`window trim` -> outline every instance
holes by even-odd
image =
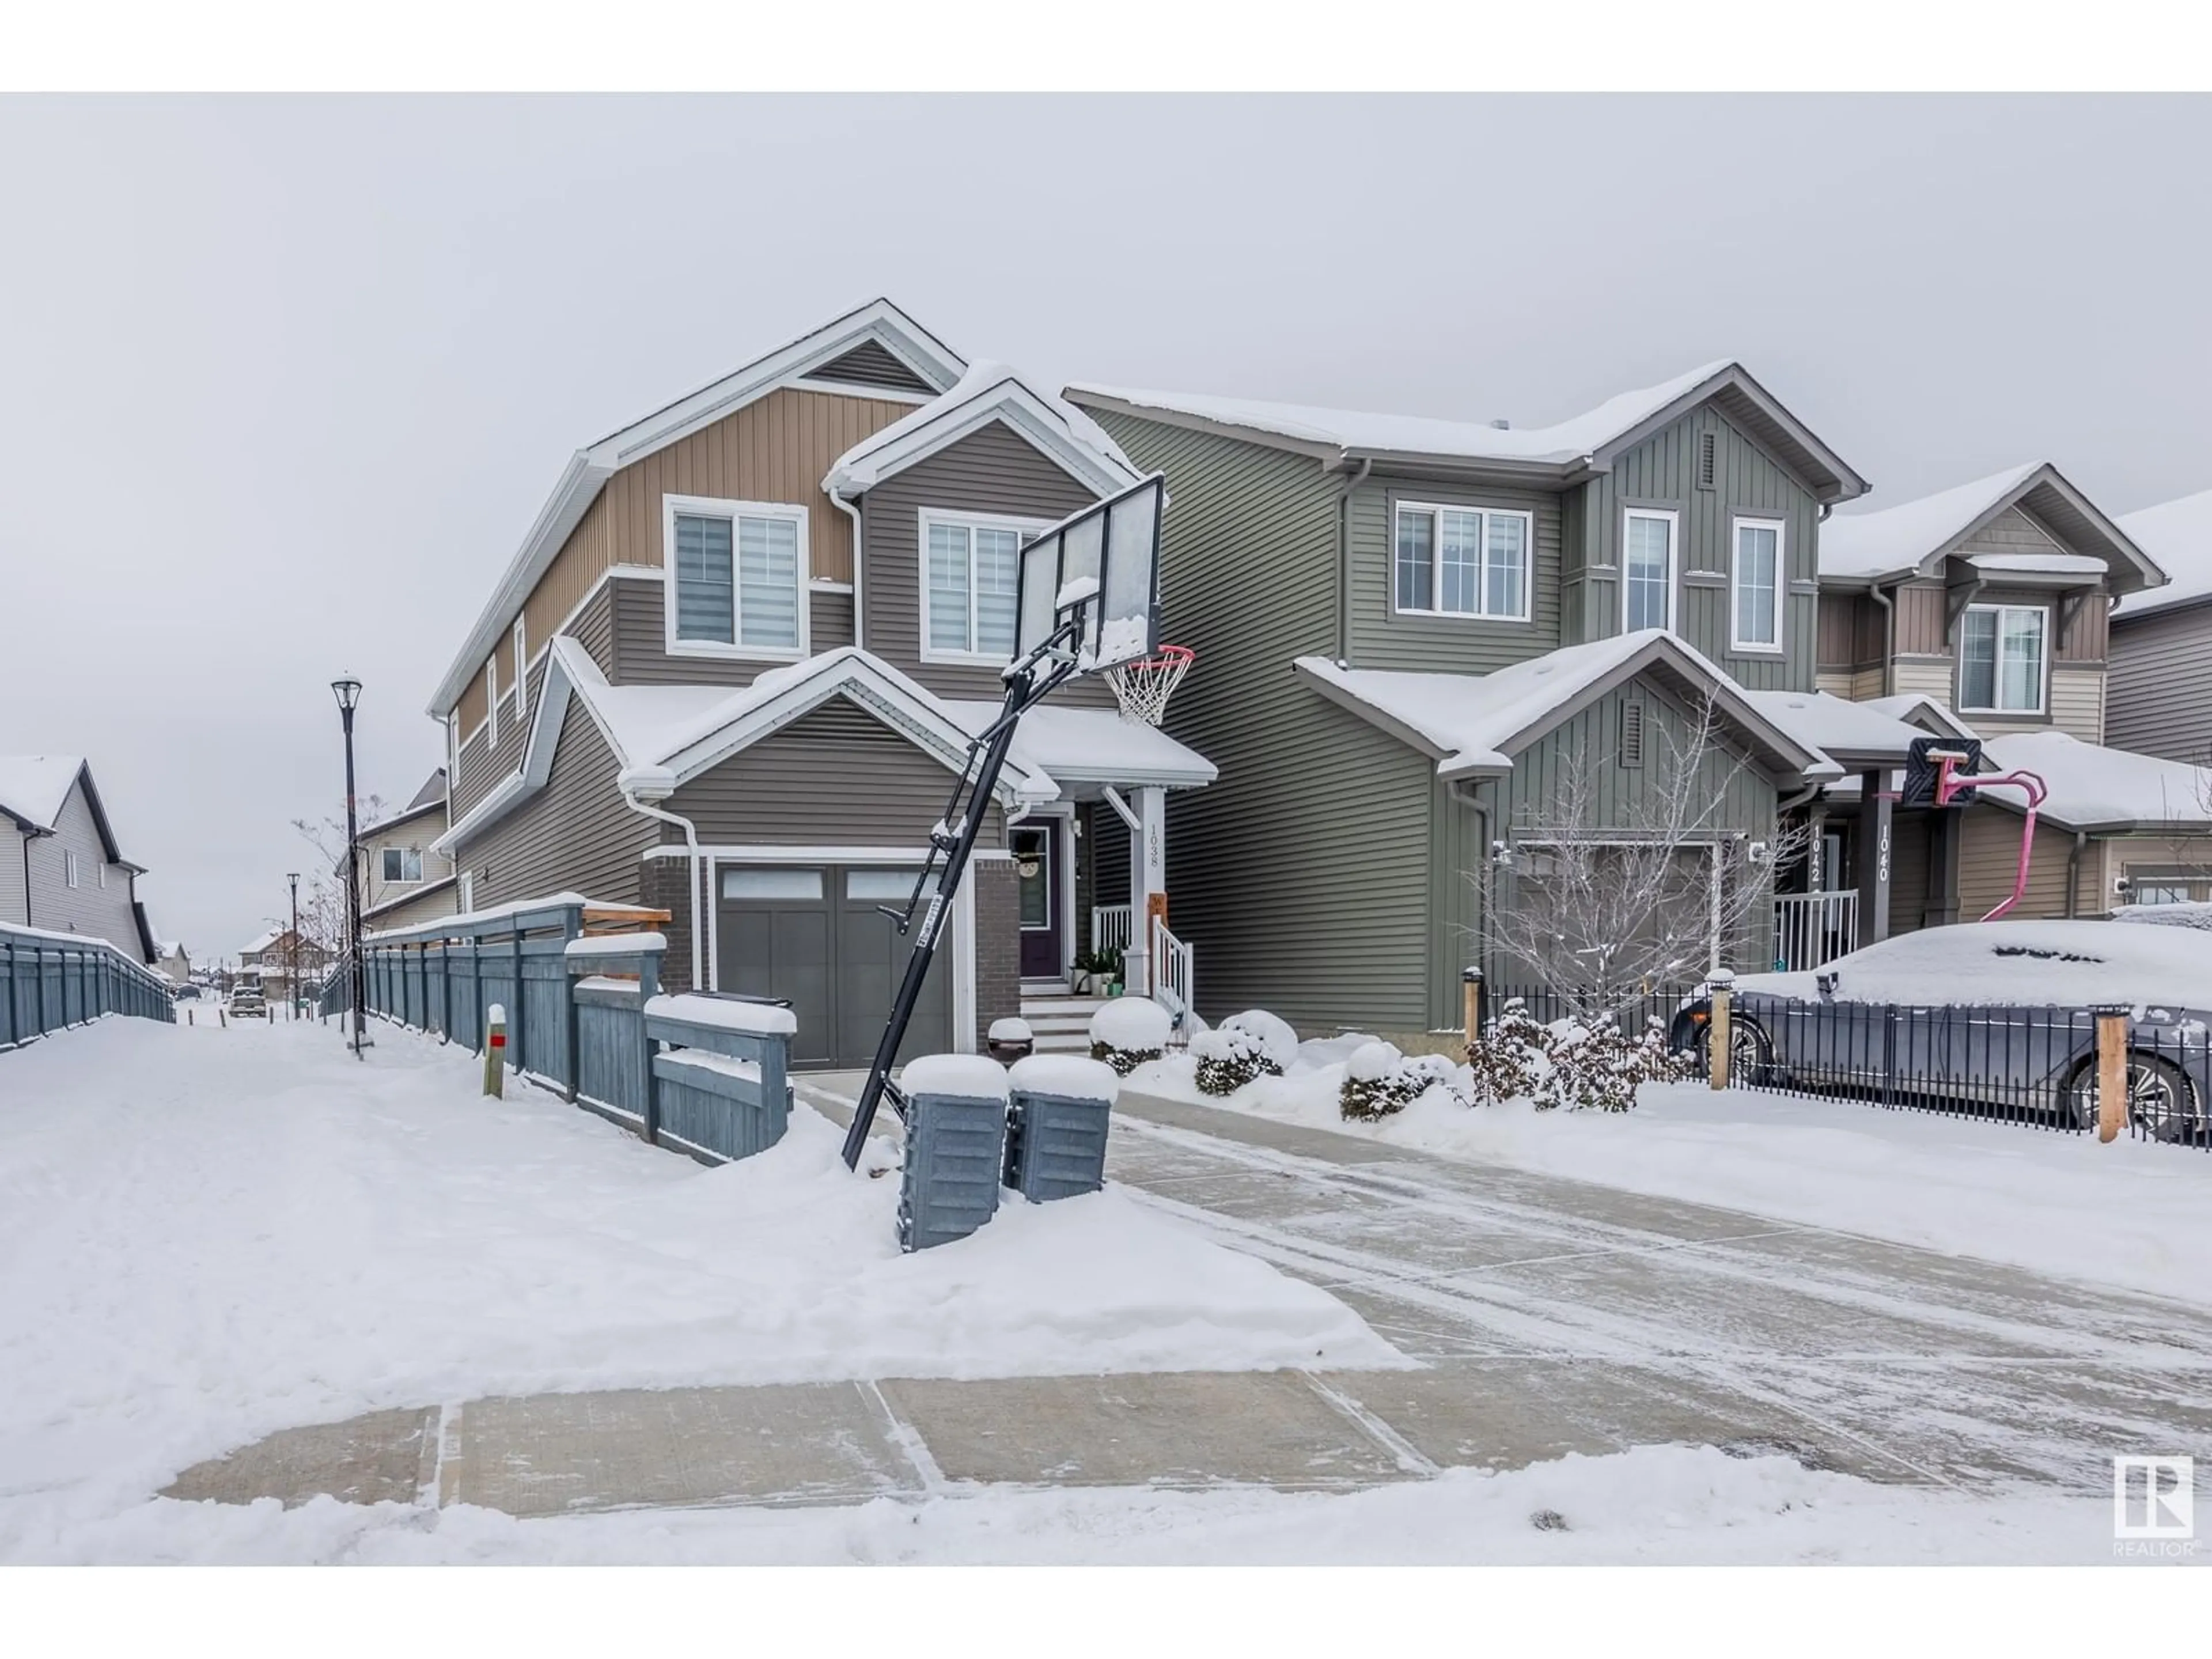
[[[496,680],[496,665],[498,654],[495,649],[486,661],[484,672],[488,735],[489,744],[495,747],[499,740],[498,715],[499,701]]]
[[[423,881],[422,853],[420,848],[406,848],[392,845],[379,848],[380,884],[387,886],[419,884]],[[389,866],[387,862],[397,854],[401,873],[397,877],[381,872]],[[405,873],[407,856],[411,852],[416,860],[416,873],[410,877]]]
[[[803,504],[693,496],[670,493],[663,495],[664,649],[669,656],[778,663],[799,661],[811,654],[809,593],[811,584],[810,509]],[[739,556],[736,520],[744,516],[790,521],[796,526],[796,648],[746,645],[738,637],[728,642],[679,638],[676,522],[678,516],[729,518],[732,527],[732,635],[742,635],[742,581],[735,565]]]
[[[524,615],[518,612],[510,632],[514,655],[514,683],[512,690],[514,718],[518,726],[527,722],[526,695],[528,661],[526,620]]]
[[[1731,516],[1729,601],[1730,652],[1771,657],[1784,655],[1786,606],[1789,595],[1787,521],[1782,518],[1754,514],[1738,514]],[[1739,636],[1741,532],[1745,528],[1771,529],[1775,532],[1774,611],[1775,638],[1771,641],[1749,641]]]
[[[75,850],[64,847],[64,882],[67,888],[74,890],[80,886],[80,871],[78,856]]]
[[[1405,498],[1393,500],[1389,544],[1389,591],[1392,615],[1465,622],[1526,623],[1532,623],[1534,580],[1534,531],[1533,509]],[[1478,608],[1471,611],[1448,610],[1442,605],[1443,574],[1440,514],[1445,512],[1474,515],[1481,521],[1478,534],[1475,592]],[[1521,608],[1517,612],[1490,611],[1480,608],[1486,599],[1488,520],[1492,518],[1519,518],[1523,528],[1521,565]],[[1400,604],[1398,544],[1401,519],[1408,511],[1432,515],[1431,604],[1425,607],[1407,607]]]
[[[1056,521],[942,507],[921,507],[917,512],[916,567],[918,633],[917,641],[919,660],[928,663],[1003,668],[1012,660],[1011,655],[1000,656],[980,651],[953,651],[931,646],[929,603],[929,536],[933,525],[957,526],[972,531],[976,528],[1011,530],[1032,539]],[[973,539],[970,535],[968,556],[968,637],[977,638]]]
[[[1668,632],[1676,632],[1680,582],[1680,508],[1627,505],[1623,507],[1617,568],[1620,597],[1618,612],[1622,634],[1631,631],[1627,617],[1631,584],[1627,544],[1629,523],[1638,518],[1662,520],[1668,525],[1667,615],[1664,626]]]
[[[2039,719],[2050,715],[2051,674],[2054,643],[2052,611],[2048,605],[1999,602],[1979,602],[1968,604],[1960,613],[1954,657],[1955,708],[1960,714],[1978,714],[2000,718]],[[1966,618],[1978,612],[1995,613],[1998,617],[1991,695],[2001,699],[2003,679],[2004,612],[2034,612],[2043,619],[2039,633],[2040,653],[2038,683],[2039,700],[2033,708],[2018,708],[1968,704],[1965,696],[1965,647]]]

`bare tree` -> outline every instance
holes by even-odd
[[[346,826],[343,817],[318,819],[295,818],[291,824],[318,854],[301,885],[299,907],[300,967],[302,977],[319,980],[332,964],[343,962],[350,933],[345,881],[348,870]],[[387,815],[388,805],[381,796],[371,794],[359,799],[357,815],[362,823],[374,823]],[[365,872],[355,866],[352,876],[366,888]]]
[[[1727,782],[1741,764],[1725,742],[1716,702],[1709,693],[1678,732],[1656,720],[1646,728],[1657,739],[1632,771],[1579,744],[1569,751],[1540,818],[1519,825],[1505,866],[1491,868],[1484,928],[1490,957],[1558,994],[1569,1015],[1588,1025],[1612,1022],[1647,994],[1695,979],[1733,954],[1754,931],[1764,931],[1775,871],[1803,860],[1813,844],[1810,827],[1775,825],[1757,841],[1732,828],[1726,808]],[[1623,798],[1608,811],[1604,805],[1609,785]]]

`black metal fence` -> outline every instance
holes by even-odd
[[[1631,1039],[1641,1035],[1656,1018],[1662,1030],[1668,1029],[1686,1000],[1697,994],[1692,987],[1645,990],[1626,998],[1599,998],[1595,1006],[1589,995],[1550,988],[1486,984],[1482,1019],[1486,1028],[1515,1003],[1530,1018],[1547,1026],[1565,1019],[1612,1024]]]

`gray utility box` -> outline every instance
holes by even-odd
[[[1029,1091],[1017,1087],[1011,1098],[1005,1172],[1006,1183],[1032,1201],[1041,1202],[1097,1191],[1102,1188],[1111,1103],[1107,1099],[1072,1097]]]
[[[909,1097],[898,1223],[899,1245],[904,1253],[928,1248],[969,1236],[988,1223],[998,1206],[1007,1110],[1004,1100],[924,1093]]]

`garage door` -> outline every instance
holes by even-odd
[[[918,873],[913,868],[853,866],[726,868],[720,872],[718,963],[720,988],[788,1000],[799,1024],[791,1054],[794,1066],[848,1067],[871,1064],[910,953],[911,935],[902,936],[878,905],[903,906]],[[951,950],[941,947],[911,1022],[899,1059],[951,1049]]]

